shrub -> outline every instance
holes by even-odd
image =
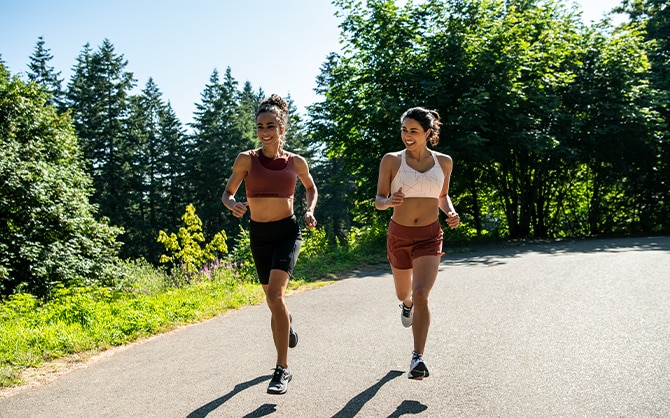
[[[179,266],[179,271],[185,275],[190,275],[196,273],[208,263],[216,259],[219,253],[227,253],[226,236],[225,231],[221,231],[213,236],[211,241],[203,247],[201,245],[205,240],[202,230],[202,222],[196,213],[195,208],[191,203],[186,208],[186,213],[181,217],[186,227],[181,227],[176,235],[174,232],[169,235],[161,230],[157,240],[164,245],[166,250],[170,254],[163,254],[159,260],[163,263],[172,263],[174,267]]]
[[[86,171],[70,119],[67,115],[59,115],[53,107],[47,104],[48,96],[33,84],[27,85],[17,78],[11,78],[0,62],[0,136],[2,143],[0,150],[0,254],[0,296],[22,291],[32,293],[40,297],[47,297],[56,286],[63,284],[69,286],[108,285],[115,281],[118,244],[115,239],[122,230],[94,218],[96,208],[89,202],[92,182]]]

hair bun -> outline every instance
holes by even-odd
[[[260,106],[263,107],[264,104],[270,106],[276,106],[279,110],[283,112],[288,113],[288,105],[286,101],[281,97],[278,95],[273,93],[270,97],[262,101]]]

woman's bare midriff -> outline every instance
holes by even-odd
[[[258,198],[248,198],[247,200],[249,205],[250,215],[251,219],[256,222],[271,222],[281,220],[289,217],[293,215],[293,198],[288,198],[260,197]]]
[[[438,220],[438,199],[434,198],[405,198],[401,205],[394,207],[392,217],[393,221],[400,225],[411,227],[416,227],[429,225]]]

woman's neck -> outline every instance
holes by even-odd
[[[277,146],[271,146],[267,147],[263,146],[261,149],[262,154],[266,157],[269,158],[274,159],[279,158],[282,154],[282,150]]]
[[[407,155],[409,155],[411,159],[413,159],[417,161],[420,161],[426,158],[432,158],[432,154],[430,150],[426,147],[419,150],[411,150],[413,151],[407,150],[405,151]]]

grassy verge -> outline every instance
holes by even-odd
[[[46,302],[24,293],[16,294],[0,305],[0,389],[25,384],[23,377],[26,371],[37,368],[56,360],[80,354],[95,353],[136,341],[143,338],[172,330],[182,325],[199,322],[241,307],[262,303],[264,298],[261,286],[238,272],[224,267],[190,279],[188,283],[177,283],[165,272],[142,263],[132,262],[126,265],[126,280],[118,289],[102,288],[61,288]],[[351,270],[384,261],[383,250],[353,251],[336,249],[302,258],[296,268],[296,277],[289,282],[289,293],[327,285],[331,280],[348,274]]]

